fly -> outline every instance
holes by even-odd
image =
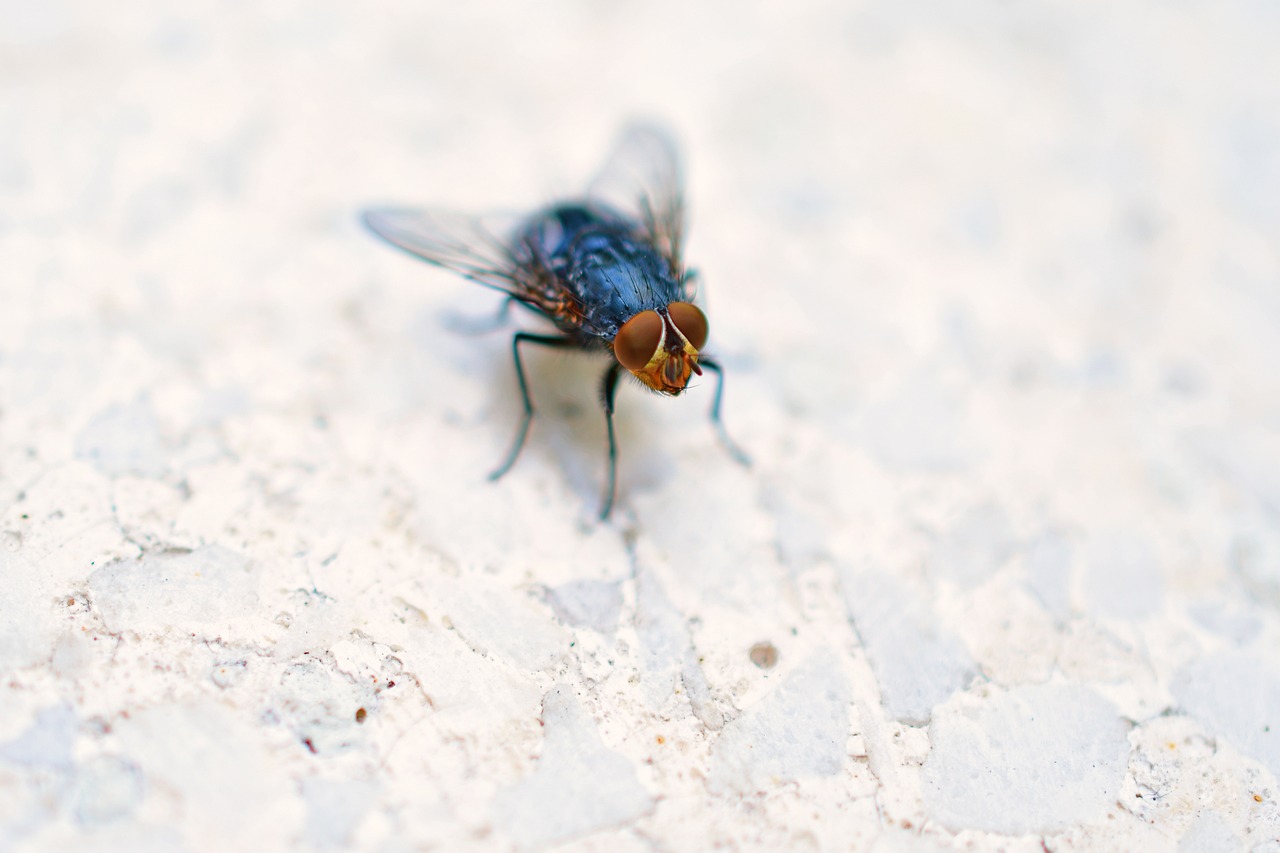
[[[557,202],[503,225],[488,217],[475,217],[422,209],[373,209],[363,212],[364,223],[380,238],[423,260],[506,294],[502,316],[513,301],[551,321],[555,333],[516,332],[512,339],[512,353],[524,412],[511,449],[489,478],[496,481],[513,466],[525,442],[535,412],[521,359],[521,345],[583,350],[609,357],[602,381],[602,403],[608,434],[608,472],[600,519],[609,517],[616,494],[617,448],[613,422],[617,384],[625,370],[654,392],[674,397],[685,391],[692,376],[711,370],[718,380],[709,416],[724,446],[737,462],[748,464],[747,456],[729,439],[721,418],[724,369],[703,351],[710,331],[706,316],[695,303],[695,274],[683,264],[684,214],[681,170],[675,146],[665,133],[648,125],[629,126],[599,174],[581,197]]]

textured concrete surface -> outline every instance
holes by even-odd
[[[36,3],[0,2],[0,849],[429,849],[1280,850],[1280,60],[1280,13],[1268,2],[683,4],[677,3]],[[727,365],[726,422],[756,463],[745,471],[724,455],[706,421],[710,383],[670,401],[625,388],[620,395],[621,489],[614,519],[597,524],[605,435],[595,396],[601,365],[576,355],[535,354],[528,367],[540,410],[522,459],[502,482],[487,483],[519,420],[507,333],[466,337],[455,328],[498,307],[494,295],[380,247],[355,222],[361,205],[392,202],[518,210],[583,184],[625,119],[658,115],[682,137],[690,171],[691,261],[701,269],[714,349]]]

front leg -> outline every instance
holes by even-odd
[[[697,297],[699,284],[701,279],[699,272],[693,269],[687,269],[684,273],[680,284],[682,297],[685,301],[694,302]]]
[[[722,444],[733,459],[745,467],[750,467],[750,459],[729,436],[723,424],[721,417],[721,408],[724,380],[724,374],[722,366],[716,361],[701,355],[698,360],[699,365],[717,373],[717,386],[711,410],[710,417]]]

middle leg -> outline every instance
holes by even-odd
[[[491,481],[499,479],[512,467],[524,444],[534,412],[520,355],[520,344],[526,342],[552,348],[573,348],[578,346],[577,342],[571,338],[551,335],[543,335],[517,331],[512,340],[512,351],[524,412],[515,440],[503,463],[488,476]]]
[[[602,395],[603,407],[606,419],[608,442],[608,455],[606,489],[600,516],[601,521],[606,520],[611,512],[616,492],[616,477],[617,459],[616,440],[613,421],[615,394],[623,366],[614,361],[603,376]]]

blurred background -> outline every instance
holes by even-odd
[[[647,734],[673,712],[659,700],[593,690],[576,651],[534,666],[510,731],[492,723],[502,757],[455,745],[457,764],[427,774],[456,796],[449,814],[404,815],[422,767],[386,758],[410,724],[360,736],[288,717],[271,674],[229,693],[206,671],[262,653],[278,675],[305,646],[268,654],[321,593],[347,610],[314,636],[320,648],[360,624],[362,648],[404,622],[404,601],[439,623],[432,577],[453,577],[452,608],[486,600],[490,583],[523,600],[569,582],[615,584],[624,636],[637,612],[636,572],[657,577],[729,718],[769,690],[745,649],[766,638],[781,649],[780,672],[818,647],[841,650],[817,669],[844,672],[859,694],[859,605],[876,612],[875,577],[906,586],[955,653],[916,704],[889,696],[896,641],[869,656],[893,726],[924,726],[934,705],[974,679],[1007,687],[1064,677],[1093,684],[1131,722],[1187,707],[1208,732],[1243,738],[1245,759],[1280,773],[1280,750],[1227,707],[1280,693],[1280,155],[1280,6],[1260,0],[1007,3],[472,2],[87,3],[0,1],[0,525],[10,561],[0,598],[0,669],[13,677],[16,712],[1,735],[19,737],[39,706],[67,701],[82,720],[214,692],[247,721],[273,707],[290,746],[263,743],[294,779],[310,774],[295,743],[348,750],[347,779],[391,775],[359,791],[385,822],[316,830],[316,845],[398,826],[451,845],[482,837],[495,791],[523,774],[541,742],[534,720],[553,673],[587,692],[595,719]],[[362,206],[393,203],[474,211],[527,209],[585,186],[623,124],[639,116],[663,121],[681,141],[688,176],[689,262],[700,271],[714,350],[727,366],[725,424],[756,460],[748,472],[729,461],[706,424],[709,383],[673,401],[622,390],[619,509],[610,526],[594,524],[605,464],[597,362],[571,355],[533,355],[528,369],[539,412],[520,463],[496,486],[484,479],[507,447],[520,415],[506,334],[459,336],[452,321],[496,310],[498,296],[380,246],[356,221]],[[217,546],[257,565],[247,606],[206,623],[200,609],[111,610],[104,602],[145,598],[166,572],[103,584],[98,568]],[[5,832],[50,843],[93,828],[69,805],[40,806],[29,777],[14,777],[31,798]],[[48,671],[49,650],[73,629],[133,638],[131,663],[83,655],[80,668]],[[1253,660],[1206,695],[1178,693],[1173,673],[1239,649]],[[1266,837],[1257,813],[1224,812],[1218,838]],[[944,807],[908,798],[899,815],[963,829]],[[798,818],[762,805],[756,819],[782,844]],[[696,845],[737,835],[730,805]],[[189,673],[156,674],[152,662],[195,654]],[[651,773],[695,770],[712,747],[704,748]],[[1162,839],[1177,839],[1192,818],[1163,816]],[[477,736],[461,709],[449,736]],[[917,768],[929,746],[891,760]],[[78,750],[107,747],[77,728]],[[139,792],[140,815],[165,813]],[[297,793],[322,812],[325,794]]]
[[[486,308],[485,294],[371,246],[352,224],[361,205],[392,201],[468,209],[521,209],[582,186],[624,120],[643,115],[666,121],[687,146],[692,262],[701,269],[717,347],[733,368],[728,416],[759,432],[817,423],[891,462],[950,467],[981,453],[1109,486],[1115,465],[1094,469],[1090,430],[1118,429],[1131,459],[1174,427],[1235,425],[1273,431],[1276,423],[1277,220],[1277,86],[1268,55],[1278,15],[1265,3],[971,5],[962,12],[930,3],[717,6],[670,4],[431,5],[211,4],[176,13],[156,5],[5,4],[2,160],[6,363],[12,414],[95,410],[129,383],[149,390],[159,418],[181,420],[193,389],[236,389],[275,405],[418,407],[497,405],[484,388],[509,384],[498,351],[445,339],[432,317],[449,306]],[[647,401],[639,421],[689,433],[692,419],[665,420],[675,407]],[[1088,401],[1089,423],[1061,431],[1062,405]],[[152,373],[130,377],[130,346]],[[1057,463],[1077,453],[1085,468]]]

